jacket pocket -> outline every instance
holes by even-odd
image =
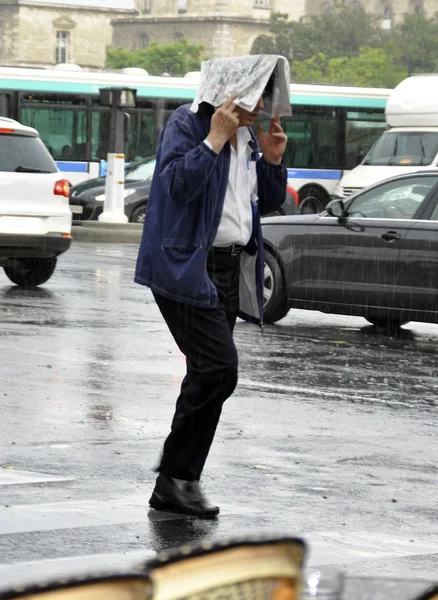
[[[172,238],[163,238],[162,247],[158,261],[154,265],[154,282],[177,300],[198,303],[209,302],[212,295],[211,285],[208,278],[206,268],[207,251],[202,242],[201,238],[188,239]]]
[[[174,250],[178,250],[182,252],[190,252],[202,247],[202,239],[200,238],[189,239],[179,238],[163,238],[162,247],[163,249]]]

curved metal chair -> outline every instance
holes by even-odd
[[[294,600],[299,598],[302,568],[306,550],[304,541],[298,538],[286,537],[249,537],[218,542],[204,542],[196,546],[186,545],[175,551],[160,552],[155,559],[145,563],[144,568],[151,580],[153,600]]]

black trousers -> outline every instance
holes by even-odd
[[[211,250],[208,256],[207,265],[208,274],[218,290],[219,304],[216,308],[207,309],[195,307],[167,299],[160,295],[154,294],[156,302],[180,350],[186,357],[187,373],[183,381],[169,435],[166,439],[160,464],[157,470],[171,477],[186,480],[199,480],[211,446],[225,400],[232,394],[237,384],[238,358],[232,335],[239,306],[239,291],[240,257],[215,250]]]

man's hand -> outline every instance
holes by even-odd
[[[226,142],[236,133],[239,123],[238,113],[235,111],[236,105],[234,102],[236,96],[231,96],[223,105],[216,110],[212,117],[210,131],[206,139],[211,143],[214,151],[219,154]]]
[[[281,164],[281,159],[285,150],[287,141],[287,137],[284,133],[279,121],[280,120],[278,115],[271,120],[267,133],[265,135],[263,124],[258,127],[257,133],[259,144],[265,160],[270,163],[277,164]]]

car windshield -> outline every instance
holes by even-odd
[[[56,165],[40,138],[17,135],[0,135],[0,171],[4,172],[41,173],[50,173],[57,172]]]
[[[378,187],[365,192],[353,199],[348,208],[348,213],[351,218],[387,218],[408,219],[413,217],[422,203],[437,183],[438,178],[433,176],[426,177],[414,177],[407,180],[402,180],[390,181]]]
[[[392,132],[390,131],[383,134],[382,136],[376,143],[362,164],[372,166],[387,166],[391,165],[404,166],[417,166],[430,165],[438,152],[438,133],[432,132]]]
[[[140,180],[148,180],[152,178],[154,171],[156,162],[155,158],[145,163],[140,164],[130,170],[126,173],[125,180],[131,181]]]

